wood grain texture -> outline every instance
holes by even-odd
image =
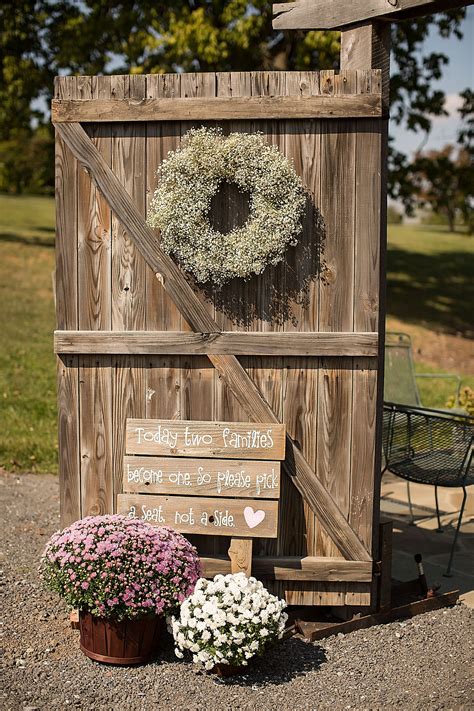
[[[167,99],[120,100],[116,99],[109,101],[81,101],[52,99],[52,119],[54,123],[71,122],[110,122],[181,121],[256,119],[272,120],[277,119],[372,117],[381,115],[381,104],[380,95],[374,94],[362,96],[356,95],[340,97],[314,96],[303,96],[296,100],[292,97],[279,95],[273,96],[255,96],[247,98],[233,97],[210,97]],[[182,82],[186,80],[187,75],[183,75]]]
[[[303,29],[339,29],[369,19],[388,16],[390,20],[403,19],[407,17],[420,16],[461,6],[463,3],[458,0],[439,2],[428,0],[398,0],[392,3],[385,0],[353,0],[349,3],[345,0],[333,0],[329,3],[325,0],[296,0],[296,2],[277,3],[273,5],[274,20],[273,27],[278,30]]]
[[[278,516],[278,501],[268,500],[210,498],[129,494],[119,494],[117,505],[118,513],[143,520],[154,525],[169,526],[182,533],[195,535],[252,537],[253,538],[273,538],[277,536]]]
[[[235,459],[248,459],[281,460],[285,458],[285,426],[280,424],[266,423],[256,425],[251,423],[236,423],[209,421],[180,421],[133,419],[128,419],[126,425],[126,450],[128,454],[195,457],[213,457]]]
[[[328,122],[324,122],[321,140],[321,182],[322,186],[321,207],[326,226],[325,267],[320,287],[319,302],[319,331],[353,330],[354,238],[353,222],[355,171],[355,135],[342,125],[331,126]],[[323,358],[320,362],[318,393],[317,475],[325,487],[332,492],[344,514],[348,517],[351,469],[352,371],[352,361],[343,357],[336,362]],[[338,75],[330,71],[320,73],[321,90],[330,93],[339,93],[350,90],[352,76],[343,71]],[[331,541],[323,530],[318,530],[317,554],[333,556],[338,554]]]
[[[267,581],[276,580],[285,581],[344,582],[348,581],[357,582],[370,582],[372,575],[372,563],[363,561],[348,561],[338,558],[314,557],[281,556],[279,557],[254,557],[252,561],[252,574]],[[217,574],[227,574],[231,572],[231,561],[223,557],[201,557],[204,577],[210,578]],[[316,591],[316,595],[322,595]]]
[[[112,329],[117,332],[146,329],[146,264],[135,243],[114,213],[112,219],[112,249],[111,272],[112,276],[111,303]],[[116,353],[113,358],[114,372],[113,411],[113,470],[114,504],[117,496],[122,491],[122,465],[125,452],[125,425],[127,417],[142,417],[146,416],[145,371],[141,357],[137,354],[130,353],[126,355]],[[112,170],[130,196],[143,219],[145,214],[146,124],[118,124],[112,126]],[[114,97],[139,101],[146,96],[146,81],[144,76],[111,76],[111,92]]]
[[[123,220],[139,246],[145,259],[151,266],[160,265],[171,278],[166,281],[166,287],[189,320],[200,330],[216,330],[217,326],[182,275],[179,269],[172,260],[162,253],[150,232],[143,224],[133,202],[87,138],[80,126],[73,124],[61,124],[58,129],[74,155],[93,171],[94,178],[107,195],[115,212],[120,212],[123,216]],[[342,553],[350,559],[366,559],[368,554],[355,534],[337,505],[323,486],[319,486],[314,482],[311,468],[291,442],[290,446],[294,449],[294,460],[297,464],[293,471],[293,481],[302,495],[312,508],[320,514],[320,518]],[[244,407],[248,417],[255,421],[262,420],[276,419],[275,415],[235,357],[210,355],[209,358],[234,393],[240,404]],[[203,321],[212,328],[202,328]]]
[[[56,254],[55,289],[56,321],[58,328],[78,328],[77,305],[77,175],[78,163],[58,136],[55,145],[56,238],[55,243]],[[79,385],[78,358],[74,356],[64,356],[57,358],[58,451],[58,464],[60,484],[60,514],[62,526],[67,526],[81,517],[81,479],[79,451]],[[76,98],[76,84],[70,77],[55,81],[55,96],[62,98]]]
[[[231,573],[235,574],[243,572],[248,577],[250,577],[252,573],[252,557],[253,543],[252,539],[232,538],[228,552],[231,564]]]
[[[82,516],[97,515],[113,512],[112,443],[112,364],[110,356],[96,356],[84,355],[79,358],[79,395]],[[110,208],[87,174],[81,169],[78,178],[78,328],[84,329],[110,328],[111,320],[110,267]],[[101,82],[91,77],[76,78],[76,91],[84,98],[110,98],[110,77]],[[111,154],[111,133],[106,126],[89,127],[90,135],[89,141],[106,166],[110,166]]]
[[[160,357],[152,356],[148,358],[145,372],[146,382],[146,417],[155,418],[181,419],[181,395],[182,375],[179,356],[166,354]],[[157,186],[157,170],[170,151],[176,149],[179,143],[181,130],[179,122],[155,122],[146,124],[146,203],[147,211]],[[146,277],[146,328],[151,331],[181,331],[185,323],[177,307],[152,269],[147,266]],[[146,76],[146,89],[148,98],[172,98],[180,95],[180,86],[181,78],[179,74],[165,75],[155,74]]]
[[[124,459],[123,488],[124,493],[173,494],[204,496],[233,496],[238,497],[280,499],[280,475],[281,465],[279,461],[264,461],[193,458],[136,456],[126,456]]]
[[[197,330],[211,332],[218,330],[214,321],[197,297],[177,265],[160,248],[153,231],[145,225],[143,218],[129,194],[123,187],[117,177],[102,158],[79,124],[58,124],[58,131],[72,152],[83,166],[89,170],[92,178],[127,231],[133,238],[146,261],[153,271],[160,274],[165,287],[190,325]]]
[[[79,452],[79,423],[78,358],[73,356],[57,357],[57,392],[58,414],[59,467],[60,487],[60,520],[62,528],[68,526],[81,517],[81,478]]]
[[[309,505],[303,517],[301,501],[293,509],[287,492],[295,491],[295,503],[300,499],[300,489],[310,489],[304,495],[307,502],[317,489],[311,470],[319,457],[318,447],[320,386],[322,376],[318,377],[319,355],[322,360],[323,369],[335,373],[350,369],[342,366],[341,358],[332,352],[314,353],[313,346],[301,356],[292,352],[287,358],[282,351],[271,354],[263,350],[256,353],[242,353],[238,361],[235,355],[241,351],[210,354],[219,372],[218,379],[212,368],[192,367],[196,357],[188,354],[155,352],[145,344],[143,354],[125,350],[129,346],[119,345],[119,350],[105,355],[136,357],[144,375],[143,387],[139,387],[140,397],[144,405],[143,416],[173,419],[192,416],[192,407],[205,420],[204,408],[212,412],[212,419],[235,421],[252,418],[272,421],[272,407],[278,418],[288,422],[290,435],[303,449],[303,461],[299,461],[294,444],[289,448],[286,466],[289,476],[282,481],[282,492],[286,486],[285,502],[290,515],[280,517],[284,524],[278,544],[264,540],[255,547],[268,553],[275,551],[297,555],[311,551],[318,553],[318,528],[336,521],[333,537],[344,554],[362,561],[357,552],[358,546],[367,548],[364,530],[364,517],[375,516],[374,506],[370,515],[370,474],[365,469],[356,483],[360,463],[371,461],[371,437],[376,437],[371,417],[373,380],[376,375],[376,359],[373,354],[377,345],[378,296],[379,284],[372,285],[371,281],[376,278],[376,261],[381,262],[367,233],[366,242],[370,248],[364,258],[363,234],[364,214],[369,215],[370,205],[363,203],[359,206],[359,196],[366,197],[361,187],[368,182],[366,167],[357,157],[355,178],[354,243],[353,279],[350,289],[353,302],[353,321],[344,328],[329,325],[327,332],[320,328],[319,320],[321,307],[319,291],[320,281],[316,278],[310,288],[308,304],[293,301],[292,306],[295,322],[288,319],[282,324],[253,316],[249,322],[239,323],[240,316],[245,317],[253,295],[251,283],[234,286],[234,299],[238,304],[237,314],[221,311],[217,301],[206,304],[198,293],[199,306],[192,302],[193,316],[208,321],[210,316],[214,325],[196,328],[197,336],[189,332],[192,339],[222,330],[238,332],[259,331],[262,336],[283,334],[321,332],[322,344],[327,334],[338,338],[340,333],[354,332],[353,338],[357,338],[359,330],[370,339],[370,353],[340,352],[352,369],[353,387],[351,391],[353,413],[363,412],[360,424],[353,418],[349,429],[355,445],[352,451],[350,492],[351,504],[348,511],[334,489],[332,497],[322,490],[321,516],[311,513]],[[334,132],[348,130],[355,135],[355,152],[358,156],[363,150],[358,141],[361,134],[370,134],[367,151],[372,152],[374,144],[372,140],[378,119],[345,121],[317,119],[253,120],[249,115],[245,120],[236,118],[223,124],[223,130],[262,130],[270,142],[275,142],[283,152],[295,161],[296,168],[312,192],[317,205],[321,208],[320,194],[325,199],[331,215],[329,188],[336,184],[345,190],[343,171],[330,181],[320,181],[322,147],[321,127],[334,124]],[[296,604],[353,604],[362,603],[369,581],[354,581],[351,587],[343,580],[321,579],[269,580],[272,591],[284,594],[289,602]],[[188,326],[166,292],[167,278],[164,274],[165,289],[154,273],[161,272],[153,263],[145,272],[144,324],[138,331],[138,323],[122,324],[124,339],[129,332],[172,331],[183,333]],[[189,127],[190,123],[145,121],[136,125],[149,137],[143,158],[147,184],[133,196],[138,204],[146,196],[147,201],[154,184],[154,171],[170,147],[175,147],[181,134]],[[271,94],[270,77],[258,72],[250,83],[250,74],[231,75],[224,73],[207,77],[206,81],[222,96],[245,94],[252,82],[256,96],[259,92]],[[319,88],[320,75],[287,73],[286,78],[280,77],[275,87],[290,97],[295,90],[302,94]],[[146,97],[161,98],[158,93],[181,98],[181,88],[176,93],[171,76],[165,76],[153,79],[159,87],[154,96],[152,78],[146,77]],[[279,284],[287,291],[291,275],[296,273],[295,282],[303,278],[300,256],[296,249],[287,262]],[[353,93],[379,93],[381,84],[373,91],[371,82],[378,72],[368,72],[371,77],[363,77]],[[265,293],[277,272],[265,275],[257,295],[261,304],[265,305]],[[248,377],[249,372],[256,379],[264,397],[256,393]],[[187,80],[189,97],[198,82],[192,74]],[[126,374],[124,380],[117,379],[114,387],[126,390],[128,378]],[[79,324],[59,324],[60,330],[79,330]],[[331,96],[330,82],[328,87],[323,75],[322,94]],[[226,218],[229,225],[235,217],[229,202]],[[135,239],[128,226],[124,226],[124,233]],[[135,396],[133,386],[126,397],[132,400]],[[159,244],[159,234],[153,233],[154,244]],[[213,386],[213,394],[209,400],[205,395]],[[373,227],[366,221],[368,233],[373,234]],[[271,356],[275,355],[281,364],[277,367]],[[340,319],[343,312],[338,306],[335,311]],[[279,301],[276,313],[284,314]],[[335,299],[342,303],[335,286]],[[368,325],[357,326],[357,318]],[[355,538],[350,530],[352,526],[357,529]],[[333,92],[339,80],[333,78]],[[138,140],[136,150],[144,152]],[[183,383],[186,383],[186,395],[182,395]],[[93,353],[85,354],[94,363]],[[341,519],[351,517],[349,525]],[[217,341],[211,336],[212,349]],[[126,263],[121,267],[123,275],[126,271]],[[236,388],[236,398],[229,384]],[[143,222],[143,215],[141,207],[138,212]],[[89,418],[90,409],[83,416]],[[372,153],[366,162],[373,160]],[[97,309],[92,303],[88,308]],[[72,197],[68,191],[67,201]],[[275,388],[274,373],[277,379]]]
[[[289,299],[288,311],[284,320],[285,335],[296,339],[303,338],[310,332],[317,332],[319,327],[319,281],[320,261],[323,248],[323,232],[320,213],[321,181],[321,123],[318,119],[297,122],[288,121],[284,123],[285,139],[285,152],[304,182],[309,194],[303,224],[303,231],[296,248],[288,251],[285,266],[284,286]],[[289,432],[315,473],[317,452],[317,415],[319,358],[300,357],[284,359],[283,414]],[[279,552],[283,554],[305,554],[313,555],[316,551],[316,513],[303,500],[289,479],[283,494],[286,502],[285,513],[281,512],[280,533],[281,544]],[[286,89],[290,94],[303,96],[320,95],[319,74],[313,71],[287,74]],[[307,356],[322,355],[324,350],[307,352]],[[324,334],[319,334],[318,338],[325,338]]]
[[[110,354],[165,355],[186,354],[190,355],[221,354],[243,355],[334,356],[378,356],[378,336],[376,332],[334,332],[330,333],[310,332],[246,332],[230,331],[222,333],[199,333],[191,331],[169,331],[117,331],[113,332],[95,331],[56,331],[54,335],[54,349],[57,354]]]

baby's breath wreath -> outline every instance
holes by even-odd
[[[266,143],[260,134],[233,133],[224,137],[220,129],[202,128],[189,130],[180,148],[169,154],[158,170],[159,184],[152,201],[148,218],[148,225],[161,229],[161,247],[167,253],[173,255],[186,270],[192,273],[199,283],[211,282],[219,286],[236,277],[247,279],[252,275],[262,273],[268,265],[274,265],[281,261],[288,246],[295,244],[302,229],[301,219],[304,211],[306,196],[303,184],[290,162],[275,147]],[[235,183],[240,191],[249,193],[249,217],[245,224],[225,234],[213,228],[208,218],[212,199],[224,181]]]

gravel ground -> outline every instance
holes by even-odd
[[[58,486],[56,477],[37,475],[13,475],[3,472],[0,478],[1,508],[5,514],[1,546],[2,579],[1,583],[2,611],[0,650],[3,677],[0,695],[0,708],[27,711],[71,708],[100,710],[143,709],[208,709],[215,711],[226,709],[384,709],[398,708],[423,710],[474,709],[472,667],[473,613],[464,605],[419,616],[409,621],[380,626],[312,644],[292,638],[276,647],[244,677],[221,681],[175,658],[170,644],[158,662],[138,668],[106,667],[90,661],[79,650],[78,633],[70,628],[63,603],[43,589],[37,570],[39,556],[48,537],[58,526]]]

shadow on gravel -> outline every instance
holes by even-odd
[[[325,650],[317,646],[298,639],[290,639],[281,644],[277,645],[262,657],[258,658],[249,664],[248,673],[223,679],[216,677],[214,682],[228,686],[262,686],[271,684],[275,685],[284,684],[297,677],[304,676],[309,672],[316,671],[327,661]]]

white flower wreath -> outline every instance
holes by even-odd
[[[161,230],[161,246],[201,283],[211,281],[219,287],[234,277],[248,278],[253,274],[260,274],[270,264],[274,265],[281,261],[288,246],[295,244],[302,229],[301,220],[306,202],[306,192],[302,182],[291,164],[276,147],[265,143],[260,134],[233,133],[225,137],[220,130],[202,127],[190,130],[185,136],[181,147],[169,154],[158,170],[159,183],[151,203],[147,223]],[[250,193],[248,221],[225,235],[213,228],[209,221],[210,201],[224,181],[235,183],[240,191]]]

